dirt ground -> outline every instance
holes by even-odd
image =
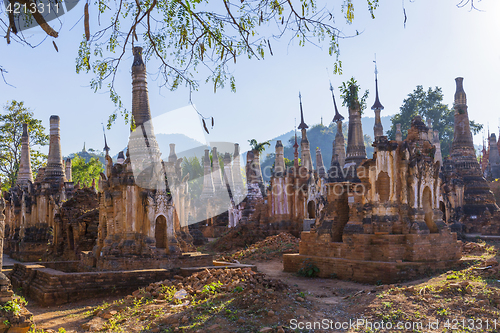
[[[297,314],[297,318],[312,321],[320,321],[326,318],[342,322],[360,318],[364,310],[364,306],[356,306],[349,297],[358,294],[361,290],[367,297],[367,301],[375,297],[376,290],[375,286],[334,279],[309,278],[301,277],[291,273],[284,272],[281,258],[268,261],[248,261],[257,266],[258,271],[274,279],[280,279],[288,285],[296,288],[305,294],[305,298],[309,301],[307,308],[301,309]],[[80,302],[45,308],[37,306],[34,302],[29,302],[28,308],[33,314],[37,329],[43,329],[48,333],[51,329],[57,332],[62,327],[68,332],[86,332],[81,327],[83,323],[87,322],[90,314],[96,306],[106,303],[110,303],[121,298],[126,295],[118,296],[79,301]],[[416,281],[412,284],[420,282]]]
[[[374,290],[373,286],[332,279],[313,279],[297,276],[291,273],[283,272],[282,259],[274,259],[270,261],[249,261],[257,266],[258,271],[263,273],[272,278],[281,280],[290,286],[297,288],[305,294],[307,299],[310,303],[309,308],[301,312],[303,316],[313,320],[321,320],[325,318],[335,318],[335,320],[348,319],[353,317],[352,304],[344,298],[363,290],[367,292]],[[89,315],[95,307],[105,303],[110,303],[124,297],[125,295],[85,300],[74,303],[51,307],[39,307],[33,302],[29,302],[27,307],[33,314],[37,329],[51,330],[57,331],[62,327],[68,332],[85,332],[80,325],[88,321]]]
[[[245,263],[255,264],[259,272],[264,273],[267,279],[283,281],[288,287],[284,291],[270,286],[259,287],[249,283],[243,284],[245,291],[235,296],[235,292],[220,292],[221,297],[215,296],[206,299],[196,298],[200,291],[192,291],[191,305],[172,311],[165,317],[168,308],[177,308],[155,296],[135,307],[135,311],[129,311],[147,290],[125,297],[125,295],[82,301],[57,307],[41,308],[31,301],[27,307],[33,314],[37,330],[48,332],[89,332],[89,323],[98,320],[100,326],[91,326],[90,331],[109,332],[295,332],[374,332],[366,327],[357,328],[333,329],[312,328],[304,325],[308,323],[330,321],[341,324],[361,319],[395,324],[401,322],[440,322],[437,329],[424,328],[398,331],[433,332],[471,332],[470,320],[475,320],[472,331],[500,332],[500,278],[498,260],[498,243],[469,243],[464,249],[464,256],[473,266],[446,272],[419,280],[395,285],[375,286],[334,279],[308,278],[284,272],[281,257],[272,255],[256,260],[246,259]],[[215,304],[229,304],[233,301],[232,305],[215,311]],[[189,284],[185,278],[183,287],[189,291]],[[380,329],[379,332],[394,332],[394,329]],[[207,311],[205,304],[213,304]],[[297,328],[298,321],[305,324]],[[87,322],[86,331],[81,327]]]
[[[92,310],[103,303],[111,303],[116,300],[122,298],[127,295],[116,296],[82,300],[78,302],[71,303],[58,306],[44,307],[38,306],[35,302],[28,300],[28,310],[32,312],[37,329],[43,329],[49,333],[51,329],[57,332],[60,328],[64,328],[68,332],[85,332],[80,326],[88,320],[88,312]]]

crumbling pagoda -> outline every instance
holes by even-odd
[[[345,169],[354,168],[355,174],[343,178],[344,173],[337,172],[340,166],[337,159],[333,159],[328,180],[314,197],[318,209],[315,226],[312,230],[302,232],[299,254],[284,254],[284,271],[296,272],[308,261],[319,268],[319,276],[324,277],[336,276],[340,278],[369,283],[389,283],[416,278],[433,270],[447,269],[454,266],[461,257],[461,247],[456,235],[443,220],[446,213],[443,196],[447,198],[450,194],[443,189],[443,181],[447,180],[441,176],[441,159],[436,154],[436,133],[424,123],[420,116],[414,117],[406,139],[402,139],[400,129],[396,141],[390,141],[383,134],[380,122],[376,120],[383,108],[377,93],[373,109],[376,113],[374,152],[373,159],[363,158],[361,123],[358,102],[354,101],[349,108],[350,119]],[[461,146],[464,153],[470,153],[471,136],[467,118],[467,126],[460,134],[468,134],[470,141],[456,141],[455,147]],[[468,183],[468,179],[462,180],[468,169],[460,160],[461,173],[452,184]],[[469,187],[481,188],[481,177],[476,183],[470,182]],[[462,157],[469,162],[468,166],[475,167],[469,154]],[[456,127],[465,121],[460,115],[456,121]],[[456,205],[460,205],[460,200],[455,200]]]
[[[485,232],[492,233],[491,220],[492,214],[498,212],[498,206],[487,182],[483,175],[481,168],[477,160],[473,143],[469,120],[466,96],[463,86],[463,78],[459,77],[456,80],[454,127],[454,136],[450,154],[450,159],[444,162],[444,179],[445,183],[443,200],[445,205],[445,220],[454,222],[453,230],[469,233],[482,233],[485,226],[489,226]]]
[[[61,152],[60,127],[60,117],[54,114],[50,119],[50,134],[49,153],[46,167],[38,170],[37,178],[33,180],[33,174],[31,168],[28,125],[23,125],[20,169],[16,184],[5,194],[7,223],[6,233],[5,252],[10,254],[12,258],[24,261],[37,261],[51,252],[53,246],[57,247],[63,231],[54,218],[57,211],[65,201],[71,198],[74,193],[74,184],[66,179],[65,169],[67,165],[63,164]]]
[[[187,182],[182,182],[180,165],[183,160],[176,157],[174,145],[167,161],[162,161],[160,151],[154,133],[149,104],[145,65],[142,58],[142,48],[134,47],[134,59],[132,67],[132,115],[136,126],[135,130],[131,131],[125,160],[113,164],[108,154],[106,156],[106,171],[101,176],[99,187],[99,229],[97,243],[93,251],[93,256],[87,258],[86,265],[95,267],[99,270],[116,270],[150,268],[168,268],[190,266],[206,266],[212,264],[211,256],[188,252],[193,250],[187,223]]]

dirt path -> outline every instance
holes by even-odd
[[[420,280],[403,283],[397,286],[418,286],[414,288],[392,288],[395,286],[384,286],[380,287],[335,279],[307,278],[284,272],[282,258],[247,260],[242,262],[256,265],[258,270],[273,279],[280,279],[293,289],[287,289],[286,294],[281,294],[282,298],[288,300],[288,295],[294,295],[291,303],[281,302],[269,296],[261,296],[263,288],[250,295],[250,299],[263,303],[259,309],[270,309],[274,306],[274,313],[280,312],[288,318],[279,324],[292,329],[288,322],[291,317],[304,322],[322,322],[324,319],[343,323],[363,318],[376,319],[385,316],[396,316],[402,313],[412,314],[402,318],[406,320],[420,320],[423,314],[433,319],[443,315],[435,309],[445,309],[455,316],[476,315],[486,316],[500,309],[500,290],[494,282],[499,281],[498,268],[493,272],[480,270],[467,272],[463,271],[453,272],[430,277],[424,277]],[[91,310],[104,302],[110,303],[127,295],[122,294],[109,297],[86,300],[60,306],[39,307],[31,300],[27,307],[33,314],[36,326],[50,332],[56,332],[62,327],[68,332],[85,332],[80,326],[92,317]],[[498,250],[490,251],[486,245],[477,244],[468,248],[466,255],[467,259],[485,260],[485,255],[496,255]],[[471,295],[459,294],[463,299],[455,302],[455,297],[450,288],[457,285],[456,280],[474,286],[466,290]],[[274,318],[261,316],[256,323],[270,325],[270,319],[275,323]],[[224,322],[226,317],[217,317],[212,323]],[[497,308],[485,308],[484,304],[494,304],[498,304]],[[488,283],[496,288],[488,289],[488,294],[483,290]],[[253,315],[243,311],[241,314],[253,320]],[[492,300],[483,295],[498,294]],[[479,279],[476,274],[485,274],[483,280]],[[140,315],[147,313],[147,309],[141,309]],[[441,285],[440,289],[433,289],[436,285]],[[447,298],[439,293],[447,293]],[[240,307],[233,311],[242,311]],[[321,329],[313,332],[323,332]],[[220,328],[220,332],[227,332]],[[381,289],[389,291],[384,293]],[[496,260],[500,261],[500,255]]]
[[[90,311],[94,307],[99,305],[105,302],[110,303],[125,296],[124,294],[120,296],[115,296],[83,300],[76,302],[58,306],[42,307],[39,306],[33,301],[28,300],[28,310],[32,312],[37,329],[42,329],[46,330],[51,329],[57,332],[59,328],[63,327],[68,333],[79,332],[85,332],[81,327],[83,323],[88,321],[86,312]]]
[[[366,309],[368,304],[372,302],[375,297],[375,286],[334,279],[310,278],[301,277],[291,273],[284,272],[282,259],[252,261],[246,262],[256,265],[258,270],[272,278],[281,280],[291,287],[295,287],[303,293],[307,306],[299,308],[296,314],[298,320],[319,321],[326,319],[342,322],[361,318]],[[88,321],[90,310],[94,307],[100,305],[104,302],[111,303],[115,300],[122,298],[127,295],[109,297],[86,300],[60,306],[46,307],[40,307],[32,301],[28,303],[28,308],[33,314],[37,328],[57,330],[62,326],[68,332],[84,332],[80,325]]]
[[[259,271],[264,273],[270,277],[280,279],[289,285],[297,288],[305,294],[305,298],[312,304],[306,313],[297,313],[298,320],[303,316],[306,320],[315,321],[319,321],[326,319],[343,322],[360,318],[366,307],[364,303],[375,297],[375,287],[372,285],[367,285],[334,279],[310,278],[301,277],[294,274],[283,271],[283,266],[282,259],[276,259],[269,261],[255,261],[251,263],[256,265]],[[360,303],[350,297],[360,293],[368,296],[363,298],[364,302]]]
[[[349,297],[361,291],[366,294],[371,292],[374,288],[373,286],[334,279],[309,278],[301,277],[283,271],[282,259],[275,259],[268,261],[252,261],[251,263],[256,265],[259,271],[264,273],[270,277],[281,280],[290,286],[295,287],[304,293],[304,298],[309,302],[310,306],[297,313],[297,318],[303,317],[310,320],[317,320],[328,319],[343,320],[356,317],[356,312],[357,306],[350,301]],[[57,330],[62,327],[68,332],[84,332],[80,325],[88,321],[88,311],[104,302],[110,303],[126,295],[117,296],[84,300],[59,306],[41,307],[32,301],[28,303],[28,308],[33,314],[37,328]]]
[[[257,265],[258,271],[262,272],[271,277],[280,279],[288,284],[288,285],[297,287],[303,291],[307,290],[310,295],[321,300],[322,303],[326,303],[335,304],[330,301],[335,301],[336,304],[344,297],[355,293],[361,290],[370,291],[374,287],[371,285],[365,285],[347,281],[343,281],[335,279],[328,279],[316,278],[312,279],[298,276],[292,273],[284,272],[282,259],[276,259],[269,261],[256,261],[251,263]],[[325,298],[330,299],[332,300],[325,300]]]

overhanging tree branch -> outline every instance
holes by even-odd
[[[329,54],[338,56],[338,39],[345,38],[334,24],[332,10],[327,9],[328,3],[322,8],[318,8],[319,0],[219,0],[220,6],[213,5],[214,1],[200,0],[117,0],[113,3],[99,0],[94,4],[88,3],[90,7],[94,6],[99,14],[97,25],[101,20],[101,15],[108,15],[111,22],[102,29],[89,29],[95,31],[81,42],[77,59],[77,72],[93,72],[94,76],[90,85],[93,90],[101,89],[105,82],[110,95],[118,110],[110,116],[108,126],[116,119],[117,111],[122,113],[127,121],[129,113],[121,104],[121,100],[114,86],[117,71],[125,54],[137,42],[141,41],[146,44],[145,57],[148,61],[151,57],[159,63],[158,69],[163,78],[162,86],[174,90],[184,83],[190,88],[190,93],[199,87],[199,78],[194,76],[199,65],[203,65],[209,73],[205,81],[211,81],[216,91],[228,82],[234,92],[235,81],[230,69],[230,63],[235,62],[239,56],[245,55],[249,58],[263,59],[266,54],[272,54],[270,38],[279,39],[291,33],[290,40],[299,39],[300,46],[310,43],[316,45],[311,38],[317,38],[320,42],[326,40],[329,45]],[[57,37],[58,33],[42,20],[34,17],[48,36]],[[342,0],[347,9],[346,19],[351,22],[353,8],[350,0]],[[378,4],[378,0],[367,0],[371,14]],[[14,34],[20,41],[27,43],[26,37],[21,34]],[[32,4],[34,0],[19,0],[19,3]],[[8,35],[11,31],[10,24],[4,29]],[[88,23],[84,27],[87,32]],[[278,33],[272,32],[273,27]]]

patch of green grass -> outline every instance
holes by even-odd
[[[8,301],[2,306],[0,306],[0,309],[7,312],[12,312],[16,315],[20,314],[22,307],[27,305],[27,302],[24,297],[20,296],[14,296],[12,300]]]
[[[385,308],[392,308],[393,303],[391,302],[382,302],[382,304],[384,307]]]
[[[215,282],[213,282],[204,286],[202,289],[202,293],[205,294],[211,295],[215,295],[223,284],[219,281]]]
[[[242,292],[244,290],[243,287],[239,286],[236,286],[234,290],[232,291],[235,292]]]
[[[442,317],[445,317],[449,315],[450,313],[449,309],[445,308],[440,308],[436,310],[436,314]]]

